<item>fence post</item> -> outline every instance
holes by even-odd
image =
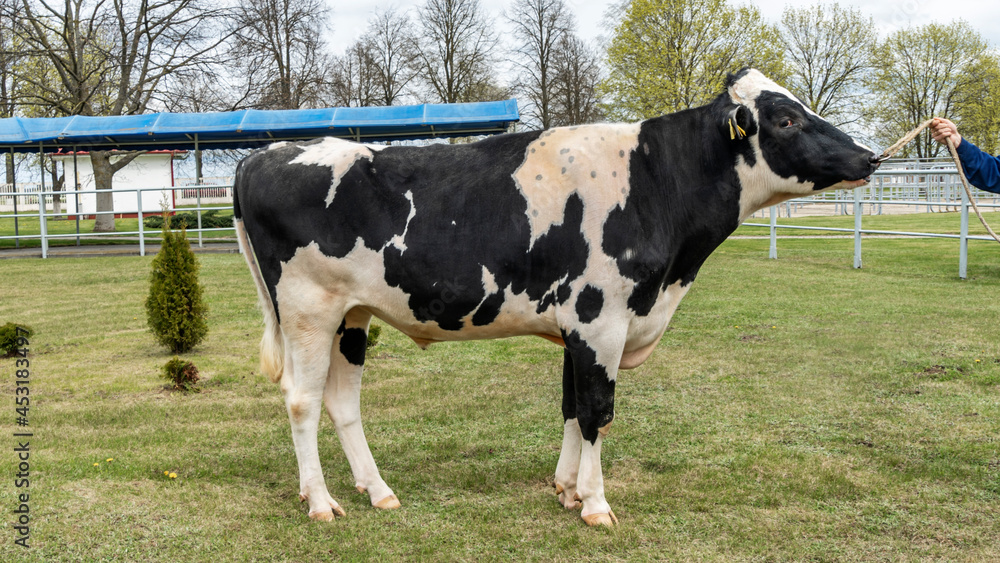
[[[960,248],[959,277],[963,280],[967,278],[968,246],[969,212],[970,203],[967,195],[964,189],[960,191],[961,199],[961,216],[960,239]]]
[[[75,207],[76,211],[75,215],[76,239],[76,246],[80,246],[80,225],[81,207],[79,195],[79,191],[81,188],[81,183],[79,182],[78,167],[78,151],[75,145],[73,149],[74,186]]]
[[[881,216],[883,211],[882,201],[884,200],[884,186],[883,182],[884,178],[883,176],[878,176],[878,212],[877,214]]]
[[[46,260],[48,243],[47,238],[47,226],[45,214],[45,183],[44,152],[41,142],[39,148],[39,158],[41,174],[40,179],[40,189],[38,193],[39,201],[40,240],[41,239],[42,258]]]
[[[854,232],[855,236],[854,241],[854,268],[858,269],[862,268],[861,245],[861,221],[862,215],[861,210],[862,206],[860,189],[854,189],[854,216],[855,221]]]
[[[769,233],[770,237],[769,256],[770,259],[777,259],[776,238],[776,234],[777,230],[776,227],[777,205],[773,205],[769,207],[770,219],[770,226]]]
[[[143,218],[142,191],[141,187],[136,189],[138,203],[137,212],[138,224],[139,238],[140,256],[145,256],[144,231]]]
[[[19,221],[17,204],[18,196],[16,173],[16,163],[14,160],[14,148],[10,147],[10,153],[13,176],[13,191],[14,215],[15,237],[15,247],[16,249],[20,248],[19,241],[20,243],[19,234]]]
[[[199,137],[196,132],[194,136],[195,150],[196,176],[197,212],[198,238],[198,244],[199,248],[203,248],[203,241],[201,207],[201,187],[203,183],[202,172],[202,156],[199,144]]]
[[[197,199],[196,201],[197,205],[197,216],[198,238],[198,243],[199,249],[203,247],[202,221],[201,208],[201,187],[200,185],[196,187]]]

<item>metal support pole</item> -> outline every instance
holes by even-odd
[[[78,173],[78,166],[77,155],[78,151],[76,145],[73,148],[73,156],[74,174],[75,206],[76,212],[75,216],[76,232],[76,246],[80,246],[80,216],[81,212],[79,195],[80,185]]]
[[[967,278],[968,248],[969,212],[970,203],[967,195],[964,189],[960,192],[961,198],[961,216],[960,239],[960,252],[959,277],[963,280]]]
[[[137,206],[137,211],[139,238],[140,256],[145,256],[145,248],[143,219],[142,192],[141,188],[136,188],[138,208]]]
[[[194,135],[196,163],[196,193],[197,211],[198,243],[199,248],[203,248],[202,218],[201,211],[201,187],[202,183],[201,156],[201,152],[199,146],[199,141],[198,134]]]
[[[861,245],[861,223],[862,215],[861,210],[862,206],[861,201],[861,194],[859,189],[854,189],[854,217],[855,221],[854,232],[855,236],[854,241],[854,268],[858,269],[862,268]]]
[[[770,224],[769,233],[770,237],[769,254],[769,259],[777,259],[776,236],[777,229],[776,226],[777,220],[777,205],[773,205],[769,207],[770,219]]]
[[[45,182],[44,153],[43,146],[40,142],[39,147],[40,169],[41,173],[40,177],[39,204],[39,210],[40,232],[42,255],[43,259],[47,258],[48,243],[47,238],[47,226],[45,212]]]
[[[11,156],[13,178],[12,176],[13,184],[14,217],[15,233],[15,248],[19,248],[19,223],[17,203],[18,199],[18,194],[16,176],[16,164],[14,161],[15,152],[12,146],[10,150]]]

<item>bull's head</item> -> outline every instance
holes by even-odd
[[[726,115],[722,124],[722,133],[729,142],[738,144],[737,170],[742,186],[741,203],[741,219],[757,210],[791,198],[806,195],[822,190],[840,188],[856,188],[867,184],[880,161],[871,149],[860,144],[806,107],[795,96],[754,69],[746,69],[727,78],[727,93],[720,98],[725,103]]]

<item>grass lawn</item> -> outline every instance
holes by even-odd
[[[257,372],[256,350],[262,326],[250,277],[239,255],[200,255],[210,314],[210,336],[189,358],[202,370],[203,393],[184,395],[166,391],[156,372],[169,358],[146,330],[143,303],[150,257],[3,260],[0,322],[28,322],[37,332],[31,339],[31,549],[14,546],[15,472],[13,359],[0,360],[6,444],[2,458],[2,561],[392,561],[396,560],[517,561],[993,561],[1000,560],[1000,298],[1000,248],[984,243],[970,246],[969,281],[956,279],[954,241],[881,239],[866,242],[864,270],[851,270],[852,240],[791,239],[782,243],[780,260],[768,261],[766,240],[729,240],[709,259],[654,355],[642,367],[619,373],[617,416],[603,454],[607,496],[622,524],[614,529],[588,529],[577,514],[561,509],[550,486],[561,439],[560,349],[539,338],[440,344],[425,352],[388,327],[369,357],[362,400],[367,434],[383,476],[403,502],[401,510],[377,513],[357,491],[330,421],[320,424],[320,452],[328,487],[349,515],[332,523],[310,522],[297,498],[299,478],[280,390]]]

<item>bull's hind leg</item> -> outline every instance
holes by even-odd
[[[565,361],[572,364],[572,378],[568,376],[569,366],[564,366],[564,415],[566,423],[562,454],[557,469],[557,485],[563,479],[563,490],[559,500],[568,508],[573,507],[572,500],[578,500],[582,506],[582,517],[588,525],[614,525],[617,520],[605,498],[601,462],[601,445],[614,417],[615,378],[622,351],[596,350],[575,331],[563,336],[566,343]],[[574,476],[576,492],[570,497],[568,486],[573,483]],[[569,402],[573,402],[573,408],[567,409]],[[570,381],[573,389],[568,390]]]
[[[369,494],[373,506],[382,509],[394,509],[400,506],[398,499],[380,476],[363,431],[360,408],[360,392],[367,339],[367,332],[371,315],[361,309],[352,309],[346,316],[333,341],[330,366],[324,396],[324,400],[328,413],[332,420],[355,479],[358,490]]]
[[[300,481],[300,498],[309,503],[309,515],[312,519],[330,521],[335,515],[344,516],[344,511],[329,493],[326,487],[318,454],[318,425],[322,410],[323,395],[330,363],[330,353],[336,329],[342,319],[343,311],[331,314],[331,310],[315,306],[311,312],[282,310],[282,330],[285,341],[285,370],[281,380],[281,387],[285,397],[299,469]],[[311,300],[314,304],[322,299]]]
[[[582,436],[576,413],[576,402],[573,364],[570,352],[567,348],[564,352],[563,387],[562,411],[564,418],[564,433],[561,451],[555,474],[554,486],[560,502],[566,509],[578,509],[582,507],[576,488],[579,469],[582,443]]]

